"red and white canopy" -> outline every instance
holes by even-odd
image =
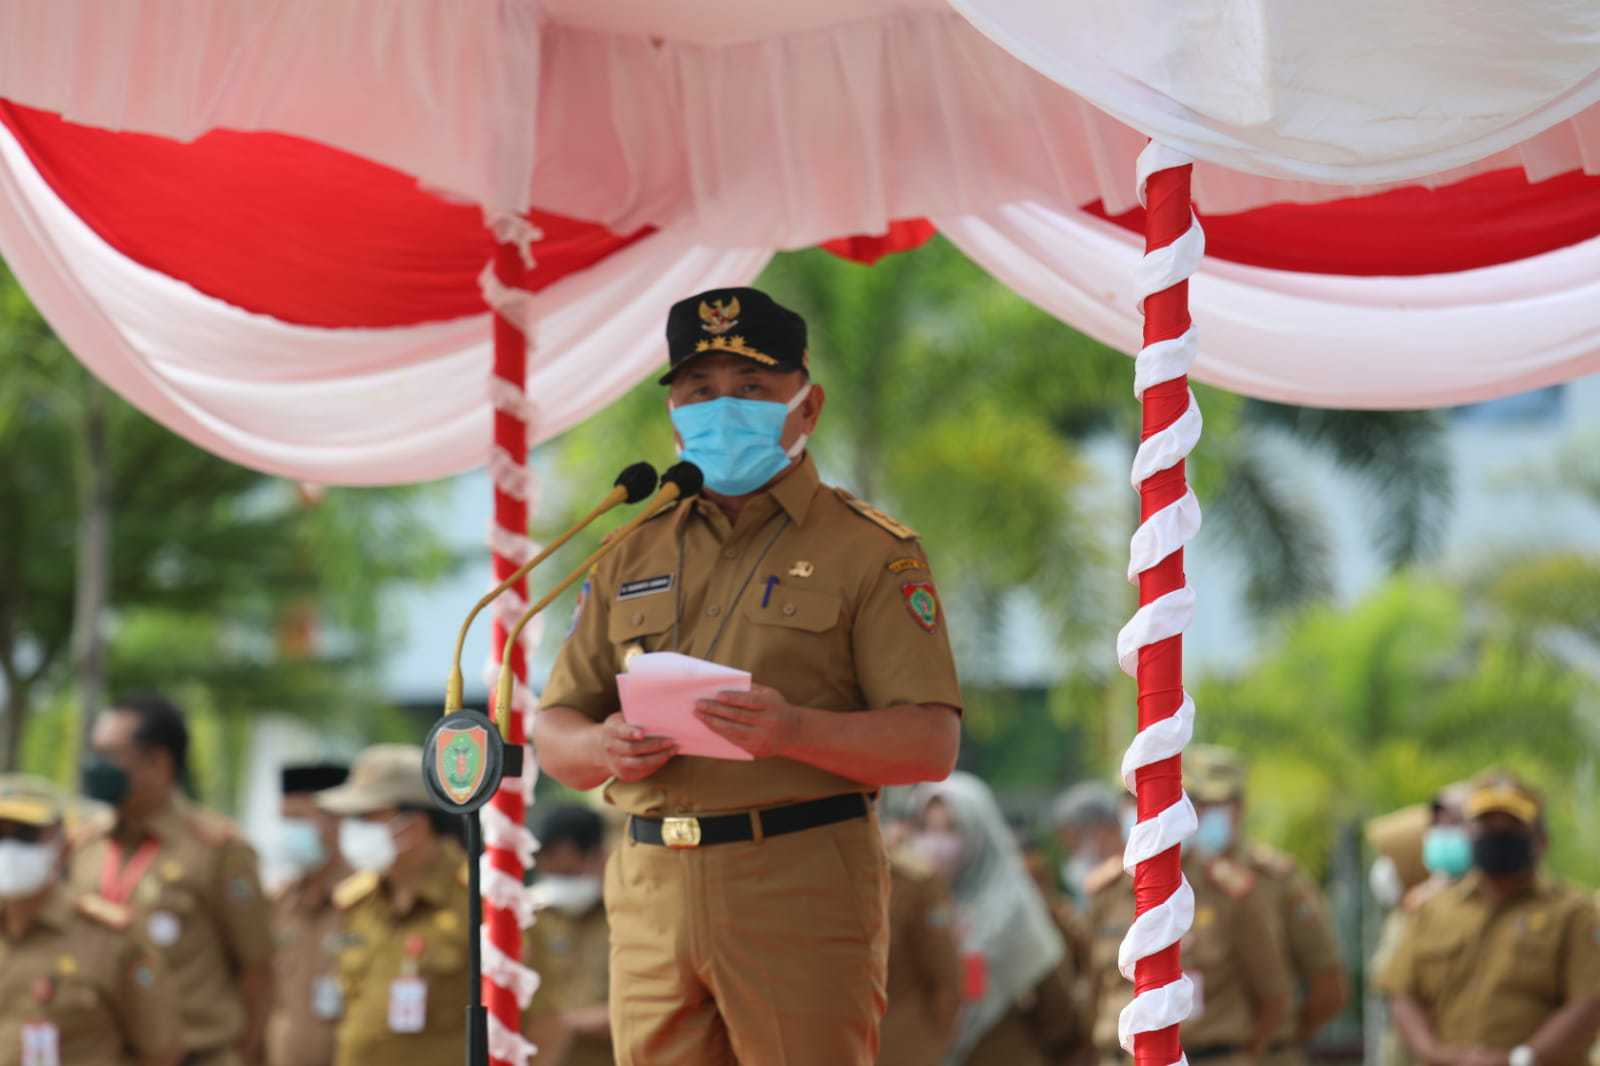
[[[109,8],[82,0],[16,0],[0,14],[0,252],[73,350],[106,381],[175,430],[230,458],[285,474],[345,483],[412,480],[469,468],[487,457],[489,332],[478,275],[492,248],[479,209],[534,210],[537,298],[523,311],[537,339],[529,388],[535,439],[549,438],[604,405],[660,362],[663,308],[689,291],[753,278],[772,251],[872,233],[858,257],[916,242],[925,218],[1006,283],[1066,321],[1128,352],[1138,348],[1135,158],[1149,134],[1200,159],[1193,182],[1209,245],[1191,290],[1201,347],[1196,376],[1251,395],[1336,406],[1409,406],[1467,401],[1570,378],[1600,365],[1600,9],[1553,0],[1477,9],[1364,1],[1326,11],[1287,0],[1184,4],[994,0],[718,4],[707,0],[590,0],[325,4],[294,0],[196,8],[179,0],[141,0]]]

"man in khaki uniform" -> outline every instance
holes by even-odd
[[[333,903],[333,889],[351,873],[338,852],[338,819],[316,807],[314,793],[341,785],[349,774],[346,766],[322,763],[284,767],[280,775],[284,849],[297,870],[294,877],[274,894],[273,907],[277,993],[276,1007],[269,1021],[266,1041],[268,1066],[331,1066],[334,1056],[336,1025],[343,1009],[336,962],[342,946],[340,913]]]
[[[1254,871],[1289,975],[1297,1006],[1274,1039],[1267,1066],[1300,1066],[1306,1061],[1305,1045],[1347,1003],[1349,991],[1328,906],[1320,891],[1291,856],[1261,843],[1244,839],[1246,766],[1238,753],[1217,746],[1195,745],[1184,755],[1185,786],[1195,803],[1204,828],[1193,841],[1199,854],[1220,854]]]
[[[318,807],[341,818],[340,849],[344,860],[358,871],[334,889],[334,901],[344,921],[339,967],[344,1012],[337,1031],[336,1066],[420,1066],[459,1061],[465,1047],[470,938],[466,854],[450,833],[455,818],[434,808],[423,780],[421,747],[383,743],[360,753],[345,784],[316,794]]]
[[[8,774],[0,777],[0,1066],[69,1066],[79,1063],[113,1066],[175,1066],[181,1051],[177,1006],[158,957],[133,928],[129,909],[89,895],[75,895],[61,881],[65,847],[65,807],[62,796],[46,781]]]
[[[527,963],[542,978],[527,1015],[526,1033],[539,1049],[539,1061],[546,1066],[609,1066],[613,1062],[608,1011],[609,965],[609,933],[602,898],[606,853],[604,820],[598,812],[579,804],[567,804],[549,812],[542,825],[534,895],[539,909],[537,920],[525,935]]]
[[[73,855],[70,874],[74,888],[131,908],[136,925],[161,954],[181,1010],[184,1050],[189,1061],[214,1066],[260,1061],[265,1022],[272,1005],[272,951],[269,904],[260,887],[256,854],[229,819],[191,804],[177,787],[187,776],[188,731],[180,710],[159,695],[124,699],[96,718],[90,737],[92,755],[84,770],[85,793],[114,807],[116,817],[91,828]]]
[[[875,1058],[885,997],[888,871],[870,796],[881,786],[943,778],[953,766],[959,743],[960,696],[944,619],[929,565],[910,530],[840,490],[824,487],[804,446],[823,409],[824,390],[808,380],[805,321],[755,289],[711,291],[675,305],[668,318],[670,413],[683,455],[705,472],[705,493],[646,523],[597,566],[580,613],[549,678],[533,733],[543,768],[569,787],[589,789],[608,782],[607,799],[629,814],[628,835],[607,866],[606,906],[612,929],[611,1010],[616,1057],[623,1064],[762,1062],[867,1066]],[[681,756],[671,738],[646,736],[620,714],[616,677],[634,654],[669,650],[750,671],[753,688],[701,703],[694,712],[706,727],[754,757],[752,761]]]
[[[898,851],[891,856],[890,935],[887,982],[887,1010],[881,1025],[880,1066],[938,1066],[953,1036],[961,1000],[962,966],[954,928],[954,910],[947,890],[939,877],[913,856]]]
[[[1188,847],[1182,866],[1195,894],[1194,922],[1181,945],[1183,968],[1196,985],[1195,1010],[1180,1030],[1188,1061],[1216,1066],[1256,1066],[1289,1011],[1289,976],[1276,937],[1262,878],[1248,866],[1223,856],[1205,860]],[[1098,991],[1093,1037],[1103,1066],[1122,1066],[1132,1059],[1119,1045],[1118,1022],[1121,1011],[1133,999],[1133,986],[1118,971],[1118,951],[1134,917],[1132,879],[1123,872],[1120,858],[1112,858],[1091,874],[1086,883],[1090,896],[1088,918],[1096,938],[1095,954]]]
[[[1378,982],[1390,996],[1394,1021],[1416,1058],[1423,1063],[1471,1066],[1581,1066],[1600,1027],[1600,918],[1589,895],[1541,874],[1537,866],[1546,846],[1542,797],[1508,771],[1490,771],[1475,780],[1463,806],[1469,822],[1475,870],[1419,907]]]

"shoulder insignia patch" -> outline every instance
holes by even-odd
[[[363,871],[350,876],[336,886],[332,894],[335,907],[340,910],[347,910],[372,894],[377,888],[380,882],[379,874],[369,871]]]
[[[834,491],[844,503],[857,513],[885,530],[900,540],[916,540],[918,535],[915,531],[868,503],[841,489],[835,488]]]
[[[1113,856],[1108,858],[1090,872],[1085,879],[1084,886],[1086,894],[1095,895],[1115,885],[1124,874],[1121,856]]]
[[[1226,894],[1235,899],[1241,899],[1246,896],[1254,889],[1257,879],[1255,871],[1240,863],[1224,858],[1220,858],[1213,861],[1208,869],[1211,880]]]
[[[127,907],[95,894],[84,894],[75,899],[75,909],[85,917],[103,926],[118,931],[126,930],[132,924],[132,912]]]

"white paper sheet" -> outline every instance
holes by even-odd
[[[627,672],[618,676],[618,690],[624,716],[629,723],[646,729],[650,734],[668,737],[678,742],[679,754],[747,761],[754,756],[711,730],[693,714],[696,700],[713,698],[723,690],[748,691],[752,685],[750,673],[675,652],[661,652],[638,655],[629,662]]]

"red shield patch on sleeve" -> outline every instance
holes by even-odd
[[[902,585],[902,595],[908,611],[914,620],[927,632],[931,633],[935,631],[939,618],[939,604],[936,590],[931,582],[907,582]]]

